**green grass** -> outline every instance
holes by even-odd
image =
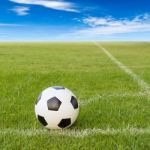
[[[34,106],[37,95],[44,89],[50,86],[57,85],[61,85],[67,87],[73,91],[81,101],[85,102],[92,97],[99,95],[107,95],[85,106],[80,106],[80,114],[76,123],[68,132],[71,130],[80,130],[98,128],[105,129],[109,128],[118,129],[123,129],[128,127],[135,128],[150,129],[150,100],[145,96],[117,96],[117,94],[131,93],[135,94],[141,91],[141,87],[128,75],[117,67],[97,46],[92,43],[0,43],[0,97],[1,101],[0,110],[0,149],[13,149],[17,150],[24,149],[65,149],[69,150],[86,149],[99,149],[106,150],[104,149],[134,150],[139,149],[146,150],[150,149],[150,133],[136,134],[124,134],[120,133],[112,135],[96,134],[84,137],[70,137],[66,135],[54,134],[50,134],[47,130],[47,134],[35,135],[27,136],[19,134],[6,134],[2,131],[8,128],[13,130],[16,129],[20,130],[25,129],[41,129],[43,128],[35,118],[34,110]],[[118,42],[116,43],[102,43],[103,46],[114,56],[138,75],[146,82],[150,85],[150,43],[124,43]]]

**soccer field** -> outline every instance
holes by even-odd
[[[84,43],[0,43],[0,97],[1,101],[0,110],[0,149],[11,149],[18,150],[23,149],[27,150],[32,149],[54,149],[75,150],[79,149],[96,150],[114,149],[125,150],[149,150],[150,148],[150,43],[146,42],[141,43],[135,42],[108,42],[98,43],[86,42]],[[72,90],[79,99],[80,109],[79,117],[76,122],[71,128],[63,130],[51,131],[44,129],[35,117],[34,108],[35,102],[38,95],[43,89],[53,85],[58,85],[66,87]]]

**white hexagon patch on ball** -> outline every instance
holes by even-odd
[[[35,105],[35,110],[36,116],[40,123],[44,126],[49,129],[62,129],[70,127],[76,120],[79,112],[79,107],[78,102],[76,97],[69,89],[59,86],[53,86],[55,87],[50,87],[41,92],[41,93],[39,96]]]

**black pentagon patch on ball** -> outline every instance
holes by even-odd
[[[44,118],[45,117],[43,117],[39,115],[38,114],[38,119],[40,123],[44,126],[48,125],[48,124]]]
[[[51,88],[54,88],[55,90],[59,90],[66,89],[64,87],[60,86],[54,86]]]
[[[61,104],[61,101],[56,97],[54,97],[50,99],[47,101],[48,110],[57,111],[58,111],[59,108]]]
[[[40,100],[42,95],[42,92],[38,97],[36,101],[36,105]]]
[[[71,103],[75,110],[76,109],[78,108],[78,104],[77,100],[73,95],[71,98]]]
[[[64,128],[70,125],[71,123],[71,119],[69,118],[65,118],[67,119],[62,119],[58,125],[60,128]]]

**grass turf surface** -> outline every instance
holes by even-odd
[[[108,97],[98,98],[96,101],[80,107],[80,114],[76,123],[70,130],[80,130],[97,128],[104,129],[123,129],[127,127],[135,128],[150,129],[150,100],[145,96],[132,96],[132,95],[141,91],[141,89],[133,79],[123,71],[119,69],[101,49],[92,43],[10,43],[1,43],[0,46],[0,95],[1,99],[0,112],[0,139],[0,149],[72,149],[144,149],[150,149],[150,133],[136,134],[122,134],[122,133],[106,135],[102,134],[94,134],[84,137],[77,137],[55,134],[45,134],[29,136],[18,134],[4,133],[3,130],[8,128],[13,130],[32,129],[42,129],[42,127],[35,118],[34,111],[34,105],[37,95],[44,89],[49,86],[58,85],[62,85],[69,88],[77,95],[81,102],[86,102],[89,98],[104,94],[109,96]],[[119,42],[115,43],[101,43],[111,54],[141,77],[146,82],[150,85],[150,43],[124,43]],[[117,96],[117,94],[123,94],[130,92],[131,96]]]

